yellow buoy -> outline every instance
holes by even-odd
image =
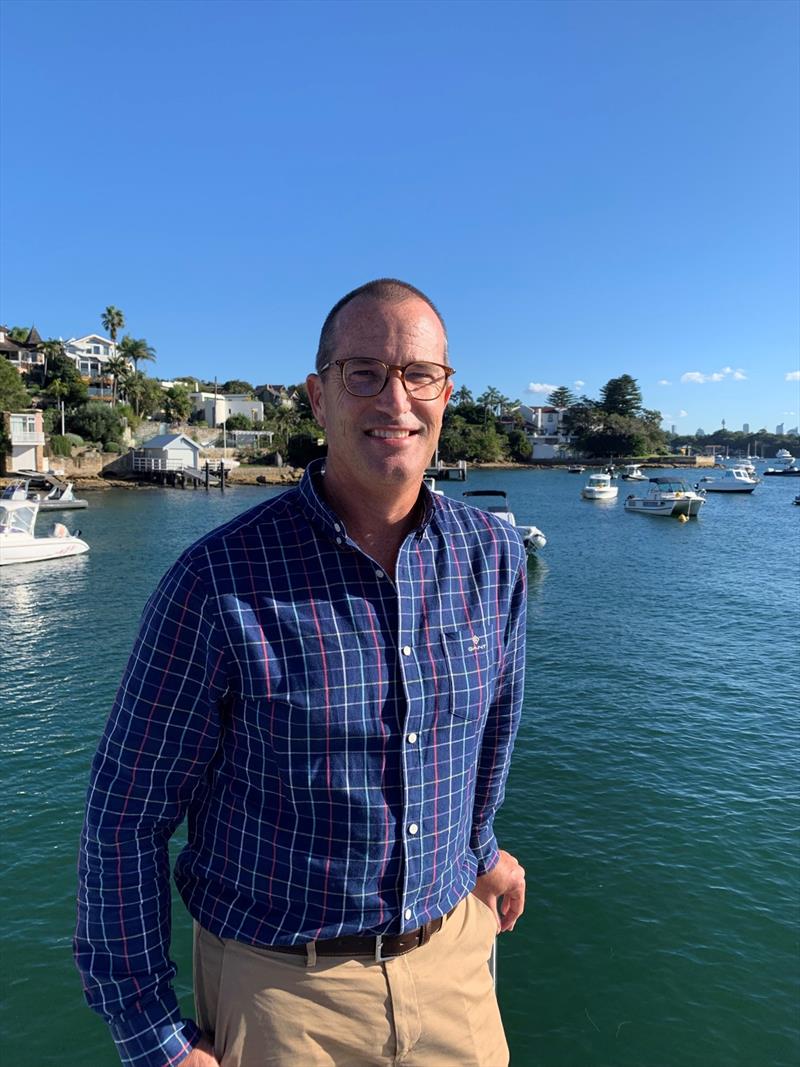
[[[679,517],[679,521],[683,523],[689,521],[689,517],[685,514],[681,514]]]

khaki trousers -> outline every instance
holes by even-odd
[[[495,918],[490,909],[470,893],[427,944],[404,955],[380,963],[364,958],[287,955],[217,938],[195,924],[194,982],[198,1025],[212,1038],[221,1067],[508,1067],[508,1052],[488,963],[496,931]]]

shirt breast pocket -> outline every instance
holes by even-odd
[[[445,666],[448,697],[448,707],[451,714],[460,719],[478,719],[483,715],[490,701],[493,670],[488,640],[483,633],[469,629],[441,631],[440,637]]]

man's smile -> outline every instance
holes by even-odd
[[[413,430],[397,428],[387,428],[385,429],[369,429],[365,431],[367,436],[385,439],[400,439],[410,437],[419,433],[419,430]]]

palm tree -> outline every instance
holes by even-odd
[[[118,350],[119,355],[128,361],[133,363],[135,371],[138,371],[138,365],[140,361],[154,361],[156,357],[156,350],[147,343],[145,339],[135,339],[129,335],[125,335],[120,343]]]
[[[116,350],[116,340],[118,331],[124,327],[125,323],[124,315],[122,311],[113,305],[109,305],[105,309],[101,317],[103,327],[109,332],[112,343]]]
[[[118,382],[129,372],[129,365],[126,359],[120,355],[114,355],[107,361],[105,369],[112,379],[112,405],[116,407],[118,390]]]

